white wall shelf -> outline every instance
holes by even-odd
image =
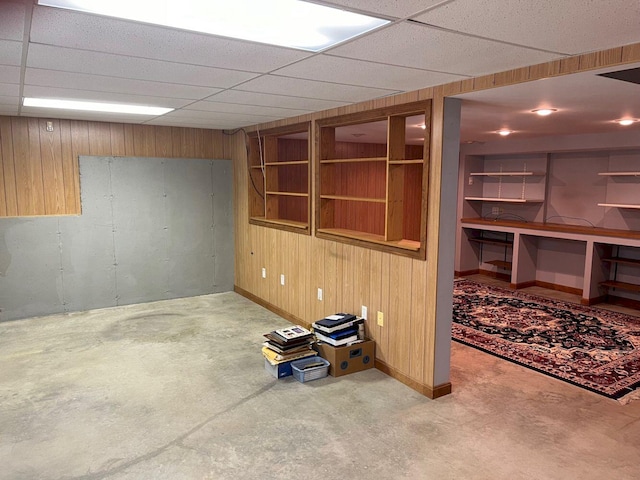
[[[619,208],[628,209],[640,209],[640,205],[636,204],[624,204],[604,203],[598,203],[597,205],[601,207]]]
[[[468,175],[473,176],[480,176],[478,177],[487,176],[491,177],[506,176],[520,177],[531,176],[543,176],[547,175],[543,172],[524,171],[526,172],[521,171],[519,172],[514,171],[510,172],[472,172]]]
[[[470,201],[496,202],[513,203],[541,203],[545,201],[542,199],[537,199],[515,198],[509,198],[487,197],[464,197],[465,200]]]

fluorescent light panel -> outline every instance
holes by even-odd
[[[171,108],[157,107],[134,105],[94,102],[37,98],[24,97],[23,105],[27,107],[35,107],[61,109],[116,113],[133,114],[156,116],[163,115],[175,109]]]
[[[100,0],[38,0],[40,5],[63,8],[194,31],[317,52],[387,24],[387,20],[297,0]]]

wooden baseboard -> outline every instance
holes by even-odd
[[[479,269],[473,269],[475,270],[458,271],[454,271],[454,276],[459,277],[469,276],[472,275],[477,274],[479,273]]]
[[[603,297],[606,299],[602,300],[612,304],[613,304],[633,309],[640,310],[640,301],[638,300],[622,297],[611,295]]]
[[[510,286],[513,289],[520,289],[529,287],[534,286],[536,286],[536,281],[534,280],[535,281],[530,281],[518,283],[517,284],[511,283]]]
[[[451,393],[451,383],[439,385],[432,388],[411,379],[394,368],[377,359],[375,361],[375,367],[379,370],[431,399],[434,399]],[[234,291],[257,304],[262,306],[267,309],[293,323],[310,329],[311,325],[298,317],[289,313],[278,307],[260,298],[236,285],[234,285]]]
[[[263,307],[284,318],[290,322],[294,324],[300,325],[308,329],[311,327],[311,324],[296,316],[289,313],[284,310],[241,288],[234,284],[234,291],[239,294],[247,298],[257,304]]]
[[[505,281],[510,281],[511,277],[509,274],[493,271],[483,269],[479,269],[477,273],[493,278],[494,278]]]
[[[384,362],[376,358],[375,363],[375,367],[379,370],[425,396],[431,399],[435,399],[451,393],[452,389],[452,386],[450,382],[432,387],[425,385],[410,378]]]
[[[603,303],[607,300],[607,296],[603,294],[603,296],[594,297],[588,299],[582,298],[580,302],[582,305],[589,306],[599,303]]]
[[[582,296],[583,291],[579,288],[560,285],[536,280],[535,285],[540,287],[554,290],[566,293],[568,293]]]

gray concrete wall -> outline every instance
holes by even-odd
[[[0,321],[57,313],[229,291],[233,289],[234,280],[233,261],[234,253],[232,191],[232,162],[225,160],[208,160],[106,157],[80,157],[82,216],[10,218],[0,219]]]

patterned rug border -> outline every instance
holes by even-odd
[[[640,317],[591,306],[586,306],[561,300],[553,299],[530,293],[506,288],[491,284],[483,283],[463,278],[454,279],[454,298],[456,286],[461,283],[490,289],[499,294],[537,303],[543,305],[565,310],[575,313],[581,313],[586,315],[595,316],[602,314],[618,322],[631,323],[640,328]],[[586,390],[613,400],[621,401],[626,396],[634,392],[640,392],[640,379],[621,389],[616,393],[610,394],[561,376],[543,368],[528,364],[520,360],[489,349],[472,341],[454,336],[454,328],[473,330],[469,327],[460,324],[453,320],[452,339],[459,343],[484,352],[541,374]]]

